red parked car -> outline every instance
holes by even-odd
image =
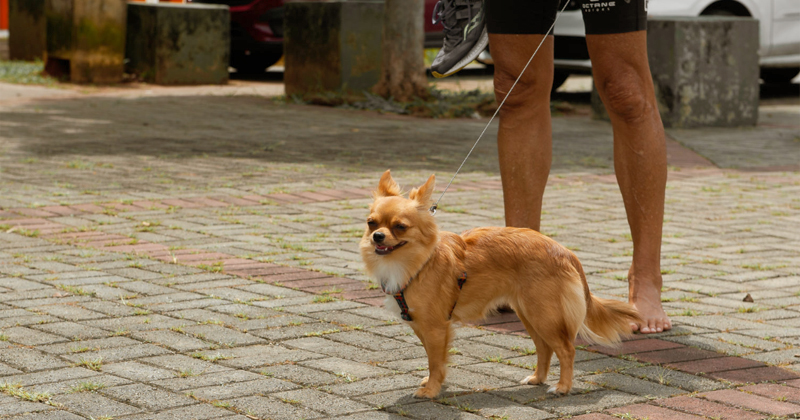
[[[194,3],[219,4],[228,5],[230,9],[231,22],[230,35],[231,40],[230,57],[230,66],[236,68],[238,73],[262,73],[268,67],[276,63],[281,57],[283,53],[283,19],[284,15],[283,0],[188,0]]]
[[[228,5],[230,9],[231,21],[231,47],[230,66],[236,68],[238,73],[262,73],[268,67],[276,63],[281,57],[283,53],[283,34],[284,0],[188,0],[194,3],[221,4]],[[432,25],[431,16],[438,0],[425,0],[425,48],[441,48],[443,40],[442,25]]]

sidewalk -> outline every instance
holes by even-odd
[[[431,418],[582,419],[733,419],[794,418],[800,413],[800,283],[800,124],[796,119],[800,105],[762,107],[761,125],[751,129],[669,130],[669,178],[663,254],[664,302],[676,328],[667,333],[635,337],[618,349],[578,346],[575,389],[569,397],[546,396],[547,386],[518,386],[536,364],[535,347],[510,314],[457,330],[444,396],[433,402],[410,398],[426,370],[425,352],[410,329],[382,310],[380,289],[363,276],[357,246],[370,193],[382,171],[389,168],[407,190],[436,172],[443,187],[484,125],[484,120],[423,120],[365,112],[281,104],[263,96],[246,96],[247,87],[221,95],[191,89],[53,94],[23,87],[19,96],[0,96],[0,405],[0,418],[47,419]],[[576,252],[584,266],[593,294],[625,300],[632,243],[613,174],[610,126],[581,116],[554,117],[554,166],[545,199],[543,231]],[[443,230],[504,224],[493,127],[489,129],[436,215]]]

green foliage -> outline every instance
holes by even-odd
[[[55,85],[57,80],[44,74],[44,63],[41,61],[30,62],[22,61],[10,61],[0,60],[0,81],[9,83],[30,84]]]

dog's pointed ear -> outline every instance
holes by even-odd
[[[391,175],[390,170],[388,170],[383,173],[379,182],[378,187],[374,194],[375,198],[382,197],[395,196],[399,196],[401,193],[399,185],[394,181]]]
[[[424,185],[414,189],[409,193],[409,198],[415,201],[427,209],[427,208],[431,201],[431,197],[433,193],[435,186],[435,175],[431,175]]]

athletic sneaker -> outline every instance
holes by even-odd
[[[431,71],[434,77],[441,78],[449,76],[457,72],[473,61],[488,46],[488,35],[485,25],[483,0],[440,0],[435,6],[433,14],[433,24],[441,22],[444,27],[444,45],[435,58],[431,66]]]

